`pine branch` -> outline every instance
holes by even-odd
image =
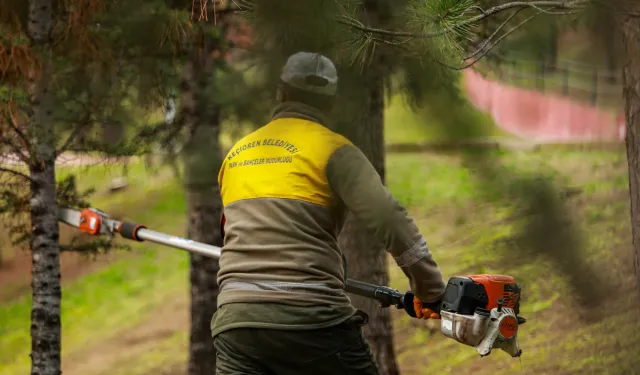
[[[554,9],[569,11],[569,14],[573,14],[585,8],[591,0],[572,0],[570,1],[562,0],[556,1],[515,1],[492,7],[486,10],[479,7],[472,8],[480,12],[480,14],[455,24],[455,25],[437,31],[426,33],[419,33],[404,31],[396,31],[377,28],[367,26],[353,18],[345,16],[338,17],[337,22],[356,29],[363,32],[384,35],[394,37],[402,37],[431,38],[441,36],[455,31],[455,29],[467,26],[508,10],[532,8],[542,12],[549,12]]]
[[[525,8],[519,8],[514,11],[483,43],[475,52],[467,56],[465,60],[473,58],[482,52],[489,44],[498,34],[516,15],[521,12]]]
[[[34,180],[29,176],[21,172],[17,171],[13,169],[2,167],[0,165],[0,172],[3,172],[11,174],[20,178],[24,179],[29,182],[34,182]]]
[[[6,114],[7,123],[23,142],[25,147],[28,149],[31,149],[31,144],[28,138],[25,134],[20,128],[18,122],[13,113],[12,108],[13,100],[12,102],[11,98],[6,108],[7,113]]]
[[[438,61],[438,63],[448,68],[455,70],[463,70],[473,66],[489,53],[492,49],[508,36],[520,28],[525,24],[544,12],[538,11],[515,26],[505,33],[499,38],[492,43],[490,47],[483,52],[481,52],[487,45],[482,46],[475,52],[465,59],[466,60],[475,56],[478,56],[470,62],[458,67],[451,66],[442,62]],[[495,32],[488,40],[495,36]]]
[[[86,124],[87,123],[82,123],[84,124],[79,124],[74,128],[72,132],[61,147],[56,151],[56,157],[67,151],[71,146],[77,137],[80,133],[82,129]]]
[[[26,164],[28,165],[30,162],[28,155],[24,154],[20,148],[11,140],[9,138],[0,136],[0,144],[3,144],[9,147],[13,153],[15,153],[18,158]]]

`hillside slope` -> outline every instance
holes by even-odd
[[[472,348],[462,346],[434,331],[433,323],[415,322],[398,311],[394,311],[398,355],[403,374],[494,374],[510,369],[525,374],[633,374],[640,365],[640,326],[635,317],[639,308],[632,266],[627,187],[626,157],[623,150],[604,152],[574,152],[546,150],[539,153],[513,153],[492,155],[483,165],[479,155],[392,154],[387,156],[388,184],[396,196],[410,208],[447,276],[483,272],[507,273],[516,276],[523,288],[522,314],[529,320],[521,329],[522,360],[513,360],[500,351],[480,359]],[[181,251],[135,242],[130,253],[119,253],[97,261],[87,260],[80,263],[85,268],[63,271],[63,371],[71,375],[183,374],[188,342],[188,256]],[[184,197],[180,185],[163,174],[151,176],[139,165],[131,168],[131,191],[113,196],[98,194],[94,206],[171,234],[184,234]],[[531,253],[521,232],[545,224],[526,211],[526,197],[535,196],[536,190],[526,189],[530,181],[554,184],[563,193],[556,198],[569,213],[558,223],[579,234],[576,244],[551,244],[538,253]],[[29,295],[19,296],[13,295],[0,303],[0,374],[13,375],[29,372]],[[94,168],[81,174],[83,186],[94,185],[118,173],[109,168]],[[403,291],[408,286],[397,268],[390,267],[393,286]],[[603,279],[604,293],[588,281]],[[389,128],[401,133],[403,120]],[[527,240],[547,239],[544,232],[535,232],[539,236]]]
[[[480,358],[473,349],[461,346],[399,314],[396,326],[402,368],[404,374],[494,374],[509,370],[525,374],[636,374],[640,368],[640,359],[636,354],[640,348],[640,325],[636,318],[640,309],[634,275],[629,222],[626,159],[623,152],[547,152],[537,154],[505,155],[500,158],[512,172],[519,171],[520,175],[531,176],[534,171],[545,175],[562,189],[569,187],[575,193],[559,198],[569,214],[570,226],[560,232],[574,231],[579,239],[578,247],[548,245],[551,250],[534,253],[522,243],[522,231],[538,224],[535,217],[521,215],[506,192],[513,178],[491,185],[499,190],[478,189],[477,175],[460,168],[460,158],[406,155],[390,157],[390,184],[393,191],[412,206],[446,275],[455,275],[487,272],[513,274],[523,287],[522,313],[529,321],[520,328],[520,343],[524,353],[520,361],[496,350],[490,357]],[[391,269],[397,289],[407,288],[400,272]]]

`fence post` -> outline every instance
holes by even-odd
[[[597,103],[598,87],[598,70],[594,67],[592,81],[592,85],[590,99],[591,104],[594,105]]]
[[[562,70],[563,84],[562,91],[564,96],[568,96],[569,92],[569,72],[568,65],[569,64],[565,63]]]
[[[538,73],[536,77],[536,81],[537,85],[539,91],[544,92],[545,90],[545,73],[546,65],[544,61],[538,64]]]

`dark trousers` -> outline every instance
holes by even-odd
[[[348,375],[379,375],[371,351],[362,334],[361,327],[366,321],[366,317],[356,315],[349,320],[336,326],[322,329],[301,331],[246,328],[228,330],[216,336],[214,340],[217,353],[217,375]]]

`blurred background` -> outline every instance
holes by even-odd
[[[208,325],[216,304],[215,262],[173,249],[118,239],[95,241],[72,228],[40,220],[59,206],[96,207],[116,218],[141,222],[151,229],[220,245],[217,174],[222,156],[244,134],[269,122],[279,70],[289,54],[302,50],[321,52],[336,61],[340,74],[339,101],[332,115],[337,127],[366,153],[393,193],[417,222],[446,277],[489,272],[514,276],[522,287],[521,314],[529,320],[518,332],[523,355],[517,360],[497,350],[487,358],[441,334],[437,323],[413,320],[401,311],[379,309],[373,302],[353,298],[373,318],[366,331],[383,374],[640,374],[640,334],[638,286],[632,221],[640,212],[640,168],[635,130],[640,126],[640,10],[633,1],[527,1],[518,6],[503,0],[229,1],[116,1],[94,0],[36,1],[0,0],[0,375],[25,374],[30,367],[32,312],[35,289],[52,286],[32,281],[32,271],[44,265],[33,254],[61,254],[47,269],[54,285],[61,275],[62,371],[68,375],[213,374],[215,360]],[[342,236],[352,278],[408,290],[408,281],[387,254],[349,222]],[[49,13],[36,11],[43,3],[54,10]],[[40,235],[55,240],[43,248]],[[27,26],[31,16],[41,28]]]

